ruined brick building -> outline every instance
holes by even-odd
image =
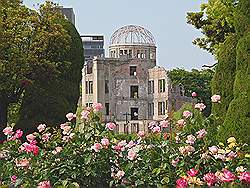
[[[83,70],[82,91],[82,102],[83,106],[90,106],[96,102],[102,103],[104,107],[105,121],[113,121],[117,123],[117,131],[122,132],[136,132],[140,130],[148,131],[148,123],[154,120],[159,121],[166,118],[166,114],[172,110],[178,110],[184,102],[189,102],[192,100],[185,96],[182,88],[172,86],[167,74],[167,70],[162,67],[157,66],[156,59],[156,47],[153,35],[147,30],[139,26],[129,25],[119,29],[113,33],[110,40],[109,53],[109,57],[96,57],[90,62],[86,63]]]

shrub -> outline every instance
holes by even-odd
[[[150,128],[152,133],[145,135],[143,131],[128,137],[122,136],[122,140],[118,140],[119,136],[113,131],[116,125],[112,122],[105,124],[101,124],[101,115],[98,111],[101,109],[94,107],[102,105],[97,104],[92,108],[84,109],[76,122],[76,115],[72,113],[68,113],[66,117],[68,121],[60,125],[60,128],[47,127],[43,124],[39,125],[36,132],[26,136],[27,141],[23,143],[19,140],[22,135],[20,130],[13,131],[11,127],[4,128],[4,132],[8,137],[6,141],[0,145],[0,181],[2,185],[33,187],[39,185],[47,185],[47,187],[129,187],[135,186],[140,187],[147,187],[178,186],[187,187],[187,185],[196,185],[237,186],[246,187],[249,182],[249,173],[246,168],[249,161],[249,152],[245,144],[240,143],[233,137],[229,138],[226,144],[219,143],[215,144],[211,144],[211,140],[206,136],[210,134],[204,128],[198,131],[189,131],[188,127],[196,120],[190,111],[184,111],[182,123],[174,121],[170,119],[162,121],[158,124],[157,122],[150,122]],[[204,118],[203,121],[208,122],[212,117],[210,119]],[[81,126],[81,132],[78,130]]]
[[[29,133],[35,131],[36,127],[35,126],[40,123],[45,123],[49,125],[56,125],[61,123],[65,121],[64,115],[69,111],[76,111],[78,101],[80,94],[80,90],[81,72],[83,64],[84,59],[83,54],[83,48],[81,39],[76,29],[70,22],[65,20],[61,20],[60,22],[71,37],[70,49],[65,57],[63,57],[64,62],[64,66],[60,68],[60,74],[57,75],[56,78],[52,79],[47,82],[41,81],[43,80],[34,82],[32,86],[28,88],[25,94],[21,107],[20,113],[20,117],[17,123],[17,127],[23,129],[25,133]]]
[[[220,49],[218,57],[218,65],[217,63],[215,74],[212,80],[211,89],[212,87],[212,93],[215,94],[219,94],[222,98],[222,103],[221,105],[213,104],[212,107],[212,114],[220,118],[220,123],[222,124],[226,115],[226,113],[230,103],[233,99],[234,98],[233,93],[233,85],[235,79],[236,61],[236,49],[237,39],[235,34],[231,34],[226,40],[223,44],[220,45]]]
[[[237,10],[235,19],[236,31],[237,36],[238,40],[236,51],[236,73],[233,92],[234,92],[234,98],[231,102],[228,109],[225,120],[223,124],[220,128],[218,135],[218,138],[223,139],[229,135],[233,135],[237,138],[248,143],[250,142],[249,134],[248,134],[250,127],[250,112],[249,108],[250,104],[249,97],[249,85],[250,81],[249,76],[249,70],[250,48],[250,37],[249,30],[250,18],[249,14],[250,2],[246,0],[241,0],[237,6]]]

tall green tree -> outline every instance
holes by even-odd
[[[201,31],[203,35],[195,39],[193,43],[202,49],[206,50],[210,53],[217,55],[221,45],[231,33],[235,33],[235,29],[233,24],[234,20],[234,11],[236,4],[237,6],[237,1],[231,0],[209,0],[208,3],[201,4],[199,12],[187,12],[187,23],[193,25],[197,29]]]
[[[69,112],[75,112],[76,110],[80,94],[80,85],[82,69],[84,59],[83,54],[83,47],[81,39],[79,34],[73,24],[66,20],[60,20],[60,22],[63,26],[65,30],[70,34],[71,40],[67,54],[62,58],[70,64],[66,69],[62,69],[56,78],[52,78],[49,82],[45,83],[39,80],[35,81],[33,85],[26,90],[21,107],[20,113],[20,117],[16,125],[17,128],[21,128],[25,133],[34,132],[38,124],[44,123],[50,126],[55,126],[66,121],[65,115]]]
[[[69,46],[70,37],[62,25],[57,22],[58,19],[64,19],[64,17],[56,6],[52,2],[47,2],[40,7],[38,11],[31,10],[24,6],[20,0],[1,0],[0,12],[1,17],[0,24],[1,28],[0,33],[0,133],[6,125],[7,121],[7,109],[10,103],[14,103],[18,101],[20,97],[27,87],[32,84],[36,80],[40,80],[47,83],[52,77],[55,77],[62,67],[64,67],[65,63],[62,58],[66,52],[65,47]]]
[[[197,97],[196,97],[199,102],[203,102],[207,107],[204,112],[207,116],[210,114],[211,110],[211,86],[210,88],[212,77],[213,79],[214,71],[209,69],[205,69],[200,71],[196,69],[191,69],[193,70],[189,71],[182,69],[174,69],[170,71],[169,70],[168,75],[171,80],[172,84],[177,85],[181,85],[184,87],[185,91],[185,95],[191,97],[192,92],[196,92],[197,93]]]
[[[236,8],[235,13],[235,20],[234,24],[236,31],[237,42],[236,47],[236,68],[234,84],[233,89],[233,93],[234,97],[230,104],[226,114],[225,120],[222,126],[220,126],[218,136],[219,139],[225,139],[229,136],[234,136],[239,139],[248,143],[250,142],[249,132],[250,128],[250,101],[249,97],[250,91],[249,92],[250,84],[250,32],[250,0],[240,0]]]
[[[209,0],[208,3],[202,4],[200,12],[193,12],[187,13],[187,23],[191,24],[197,29],[201,31],[203,35],[195,39],[193,43],[201,48],[206,50],[214,55],[217,60],[215,68],[215,73],[213,78],[211,87],[212,91],[212,94],[217,94],[221,95],[222,99],[221,105],[213,104],[212,107],[212,113],[219,117],[220,121],[218,122],[223,123],[228,107],[230,103],[233,98],[233,83],[235,78],[236,58],[236,47],[237,39],[235,36],[235,30],[234,21],[235,9],[237,5],[237,1],[231,0]]]

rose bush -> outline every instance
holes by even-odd
[[[192,112],[185,110],[181,119],[174,120],[171,116],[160,122],[153,121],[149,124],[150,134],[140,131],[136,134],[128,135],[118,134],[114,131],[116,126],[115,122],[101,123],[101,104],[96,104],[91,108],[86,108],[77,116],[71,112],[65,116],[69,120],[56,128],[49,127],[43,124],[37,126],[37,132],[28,135],[21,142],[22,131],[8,127],[4,129],[4,133],[7,137],[6,141],[0,145],[0,185],[19,187],[81,187],[149,187],[175,186],[180,188],[191,186],[235,186],[246,187],[250,184],[249,161],[249,152],[247,144],[240,143],[234,137],[230,137],[226,143],[217,143],[211,139],[211,122],[215,121],[213,117],[203,118],[197,118],[197,113],[202,113],[199,108],[195,109],[195,104]],[[194,126],[197,120],[201,124],[199,129]]]

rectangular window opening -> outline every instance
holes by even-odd
[[[109,93],[109,80],[105,80],[105,94]]]
[[[130,76],[136,76],[136,74],[137,66],[130,66]]]
[[[130,93],[131,91],[130,96],[132,98],[139,98],[138,90],[138,86],[130,86]]]
[[[93,94],[93,81],[89,81],[89,94]]]
[[[106,114],[108,117],[109,113],[109,103],[105,103],[105,108]]]
[[[159,102],[158,105],[158,115],[165,115],[165,102]]]
[[[158,83],[158,87],[159,93],[165,92],[165,79],[160,79]]]
[[[154,80],[150,80],[148,83],[148,92],[149,94],[154,93]]]
[[[138,120],[138,114],[139,116],[138,112],[138,108],[131,108],[131,120]]]

